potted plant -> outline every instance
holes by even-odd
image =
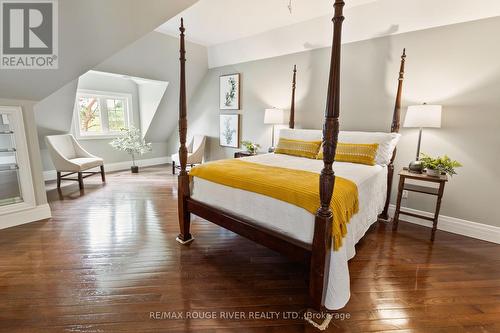
[[[245,148],[247,152],[253,155],[255,155],[260,147],[260,145],[255,143],[253,143],[250,141],[242,141],[241,143],[244,148]]]
[[[438,156],[436,159],[432,157],[423,153],[422,152],[420,160],[423,164],[423,166],[426,170],[427,175],[435,177],[439,177],[442,174],[446,174],[452,176],[456,174],[455,168],[461,167],[462,166],[458,161],[452,160],[446,155],[442,157]]]
[[[109,144],[114,148],[120,151],[124,151],[131,155],[132,160],[131,173],[138,173],[138,167],[135,163],[135,156],[144,154],[144,153],[152,151],[151,143],[146,143],[142,137],[139,129],[135,128],[134,126],[130,126],[130,127],[126,129],[122,129],[122,133]]]

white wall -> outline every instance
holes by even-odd
[[[140,115],[140,128],[143,136],[146,137],[151,126],[152,122],[168,86],[168,82],[158,81],[152,81],[144,82],[142,79],[137,85],[139,101]]]

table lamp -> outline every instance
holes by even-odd
[[[408,128],[419,128],[419,133],[416,157],[416,160],[411,162],[409,166],[409,172],[421,173],[423,169],[423,164],[419,161],[422,132],[423,128],[441,128],[441,121],[442,105],[429,105],[425,103],[422,105],[409,106],[406,115],[403,127]]]
[[[274,143],[275,125],[283,124],[284,122],[284,111],[281,109],[275,108],[271,108],[269,109],[265,109],[264,124],[268,124],[273,125],[272,132],[272,144],[271,148],[269,148],[268,152],[273,152],[274,150]]]

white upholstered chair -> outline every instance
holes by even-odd
[[[103,159],[93,155],[83,149],[71,134],[62,135],[46,136],[46,141],[50,155],[57,172],[57,187],[60,188],[61,180],[69,180],[78,181],[80,189],[83,189],[83,179],[95,174],[100,173],[103,182],[105,182],[105,174],[104,170]],[[100,167],[100,172],[86,172],[84,171],[90,169]],[[64,178],[73,174],[77,174],[78,178]],[[69,172],[63,176],[62,172]]]
[[[195,135],[189,142],[187,146],[188,151],[187,164],[192,167],[196,164],[201,164],[203,161],[205,149],[206,137],[203,135]],[[180,168],[179,154],[177,153],[171,156],[172,160],[172,174],[176,174],[175,173],[176,168]]]

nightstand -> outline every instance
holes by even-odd
[[[438,177],[429,176],[424,173],[420,174],[416,173],[412,173],[407,170],[403,170],[398,173],[400,178],[399,183],[397,200],[396,209],[393,220],[393,230],[397,230],[400,214],[428,220],[433,222],[431,237],[431,241],[434,241],[439,215],[442,197],[443,196],[445,183],[449,180],[446,175],[441,175]],[[437,198],[434,217],[425,216],[401,210],[401,202],[403,191],[407,191],[421,193],[436,196]],[[414,180],[420,182],[437,183],[438,187],[425,186],[405,183],[407,179]]]
[[[238,158],[252,156],[256,155],[257,154],[253,154],[246,151],[238,151],[234,153],[234,158]]]

